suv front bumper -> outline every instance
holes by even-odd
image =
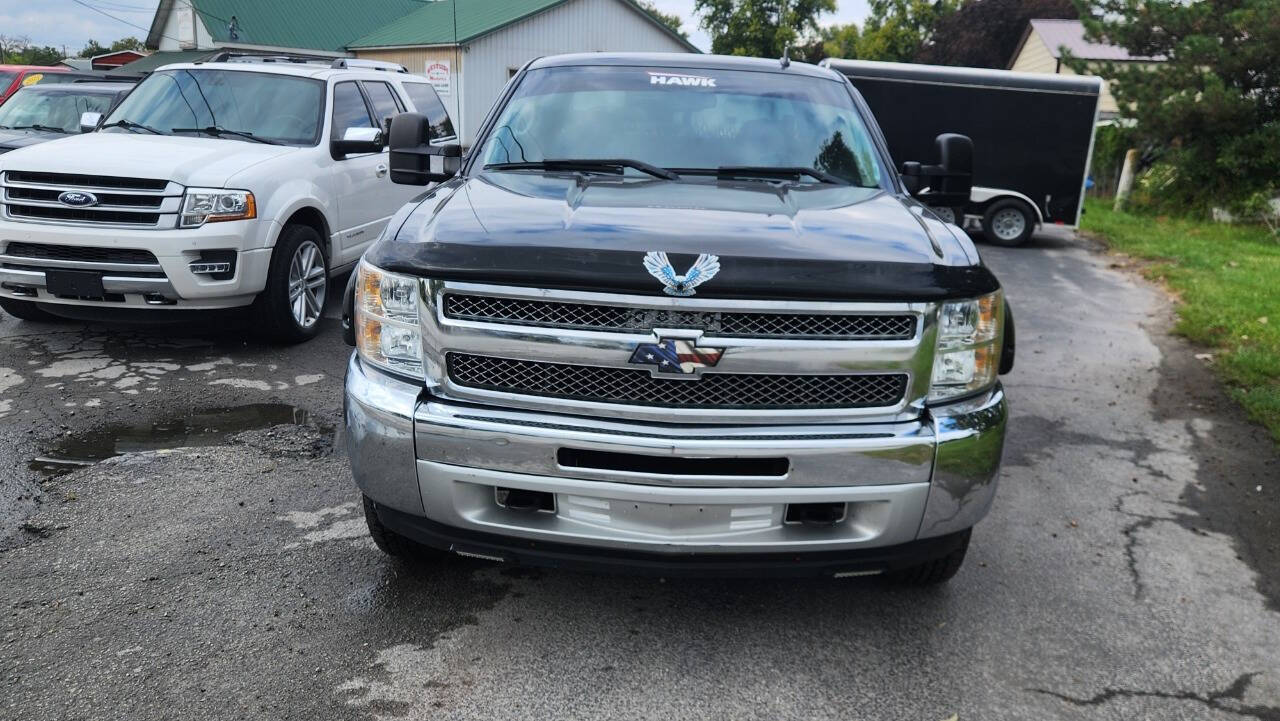
[[[116,308],[179,309],[217,309],[247,306],[266,286],[272,250],[265,241],[279,233],[276,221],[264,219],[215,223],[192,229],[135,229],[17,222],[0,218],[0,297],[44,303]],[[19,256],[6,252],[13,243],[76,249],[82,255],[88,251],[121,249],[147,251],[154,255],[156,263],[97,262],[92,260]],[[99,299],[57,297],[48,292],[45,272],[61,270],[100,272],[106,297]],[[191,272],[190,264],[200,259],[202,251],[235,251],[234,276],[223,281]]]
[[[604,563],[638,553],[646,566],[664,558],[679,566],[715,559],[714,565],[808,558],[827,570],[841,557],[869,559],[882,570],[891,567],[875,558],[926,557],[980,521],[994,498],[1008,410],[1000,387],[984,397],[936,409],[924,422],[777,427],[682,425],[624,422],[439,402],[418,386],[368,368],[353,354],[347,373],[345,404],[349,454],[356,484],[378,506],[380,519],[405,535],[463,552],[475,545],[498,550],[486,554],[515,560],[598,557]],[[704,475],[561,465],[560,448],[598,452],[624,458],[637,456],[685,459],[787,459],[786,471],[777,475]],[[844,503],[845,515],[839,522],[816,526],[786,522],[788,504]],[[518,511],[497,504],[497,488],[542,492],[555,498],[554,510]]]

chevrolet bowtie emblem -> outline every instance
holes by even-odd
[[[652,366],[651,370],[661,374],[684,375],[696,374],[704,368],[716,366],[725,350],[717,348],[700,348],[695,346],[693,341],[661,338],[657,343],[643,343],[637,346],[629,360],[632,364]]]

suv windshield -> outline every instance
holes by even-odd
[[[80,117],[83,112],[105,113],[111,107],[114,96],[109,94],[68,92],[61,90],[54,92],[46,92],[33,87],[20,90],[0,108],[0,129],[26,128],[68,133],[78,133],[80,128]]]
[[[879,187],[881,170],[872,141],[845,85],[834,80],[766,72],[632,67],[562,67],[529,71],[503,110],[480,155],[483,164],[533,163],[562,159],[629,159],[661,168],[710,169],[730,167],[814,169],[861,187]]]
[[[250,134],[256,138],[292,145],[313,145],[318,141],[324,104],[324,82],[314,79],[260,72],[197,68],[155,72],[137,87],[105,121],[104,126],[124,121],[136,126],[147,126],[167,135],[177,129],[193,133],[206,128]],[[232,141],[247,140],[231,134],[219,134],[222,138]],[[107,132],[135,132],[127,126]]]

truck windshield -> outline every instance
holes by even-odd
[[[874,188],[880,185],[880,164],[867,130],[845,86],[834,80],[776,73],[709,69],[626,67],[549,67],[528,72],[496,121],[478,157],[485,166],[562,160],[626,159],[668,169],[766,168],[813,169],[855,185]]]
[[[231,70],[197,68],[155,72],[141,83],[104,122],[104,127],[121,124],[107,132],[138,132],[136,127],[145,126],[167,135],[180,128],[185,133],[199,133],[201,129],[217,129],[206,134],[232,141],[249,142],[247,138],[232,133],[248,134],[252,137],[289,145],[314,145],[319,139],[325,87],[323,81],[287,75]]]
[[[32,129],[66,133],[79,133],[81,114],[85,112],[105,113],[110,108],[114,96],[109,94],[81,93],[60,91],[48,92],[26,87],[18,92],[0,108],[0,129]]]

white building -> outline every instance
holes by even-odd
[[[445,102],[463,143],[469,145],[481,120],[511,75],[530,59],[546,55],[591,51],[699,52],[697,48],[655,18],[634,0],[307,0],[160,0],[147,39],[147,46],[159,52],[123,70],[148,71],[165,63],[198,61],[221,50],[301,54],[323,57],[355,56],[399,63],[411,72],[429,77]]]

